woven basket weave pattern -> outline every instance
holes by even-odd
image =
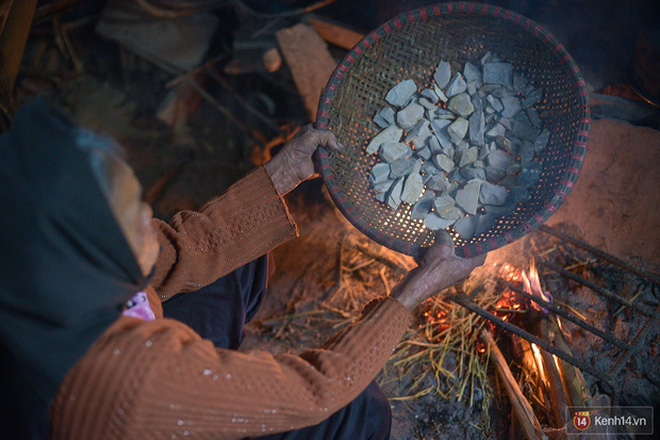
[[[478,64],[481,57],[489,51],[498,55],[503,62],[509,62],[536,87],[543,87],[544,98],[535,105],[541,116],[542,124],[551,134],[549,143],[536,159],[543,162],[543,172],[540,180],[530,191],[532,198],[529,202],[518,205],[514,213],[498,219],[497,224],[486,233],[466,241],[454,233],[457,255],[469,256],[494,249],[519,238],[539,226],[559,207],[575,182],[584,157],[589,127],[588,104],[582,81],[576,66],[562,47],[538,25],[519,15],[481,4],[456,3],[431,6],[401,15],[370,34],[355,47],[335,70],[321,100],[317,125],[331,129],[348,150],[343,155],[322,151],[317,158],[330,193],[344,215],[360,230],[375,241],[406,254],[415,255],[434,241],[434,233],[425,228],[421,220],[410,220],[410,205],[404,204],[395,212],[377,200],[368,178],[371,168],[378,160],[376,156],[365,154],[366,144],[380,131],[373,121],[374,114],[387,104],[383,98],[395,84],[406,79],[413,79],[420,89],[431,85],[437,64],[441,61],[450,61],[452,72],[461,71],[466,61]]]

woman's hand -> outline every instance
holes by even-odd
[[[393,289],[390,296],[398,300],[407,308],[412,311],[421,303],[434,295],[466,278],[474,269],[484,263],[486,255],[482,255],[469,259],[464,259],[456,256],[454,252],[454,242],[446,231],[442,231],[436,236],[436,241],[425,253],[422,257],[417,268],[411,270]]]
[[[343,148],[332,132],[314,129],[310,123],[304,127],[291,139],[284,145],[281,151],[265,164],[266,169],[271,177],[279,194],[283,196],[292,190],[301,182],[315,176],[314,165],[311,156],[319,145],[339,153]]]

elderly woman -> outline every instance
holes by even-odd
[[[387,401],[372,382],[409,324],[411,310],[429,297],[468,275],[483,259],[464,260],[454,256],[451,241],[443,236],[389,295],[368,303],[357,322],[320,346],[298,356],[257,351],[237,352],[244,322],[253,314],[262,299],[267,273],[264,254],[298,234],[282,197],[314,173],[311,154],[319,144],[337,150],[341,148],[332,134],[308,128],[289,142],[271,161],[253,171],[197,212],[179,212],[169,224],[153,219],[150,207],[142,201],[140,184],[111,141],[80,128],[43,99],[36,99],[20,109],[9,132],[0,139],[1,272],[0,281],[0,338],[2,406],[1,438],[130,439],[191,437],[206,438],[241,438],[267,435],[271,438],[388,438],[390,423]]]

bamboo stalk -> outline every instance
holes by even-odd
[[[519,342],[523,353],[522,360],[523,368],[528,371],[532,380],[532,398],[536,400],[542,408],[548,408],[545,403],[546,397],[546,385],[542,378],[543,366],[539,364],[532,348],[532,344],[522,338],[517,338],[512,334],[512,339]],[[531,375],[532,372],[536,373],[536,376]]]
[[[516,416],[520,422],[527,438],[532,439],[546,439],[540,424],[533,411],[530,404],[523,394],[513,376],[503,355],[496,344],[490,332],[484,329],[481,333],[481,337],[488,346],[492,356],[491,357],[504,384]]]
[[[566,389],[571,406],[586,406],[586,401],[591,398],[590,394],[586,386],[586,382],[580,370],[564,360],[560,360],[563,371],[564,384]],[[554,337],[554,343],[556,347],[572,355],[571,350],[565,339],[557,321],[556,315],[550,322],[550,329]]]
[[[558,429],[566,425],[565,415],[568,402],[564,389],[559,371],[553,355],[542,349],[540,351],[543,362],[552,402],[553,410]],[[544,317],[538,321],[539,336],[547,342],[551,342],[549,331],[548,319]]]

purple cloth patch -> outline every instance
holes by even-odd
[[[140,319],[147,321],[152,321],[156,319],[155,315],[148,301],[147,294],[142,291],[134,295],[127,303],[127,307],[122,313],[122,315],[128,316]]]

